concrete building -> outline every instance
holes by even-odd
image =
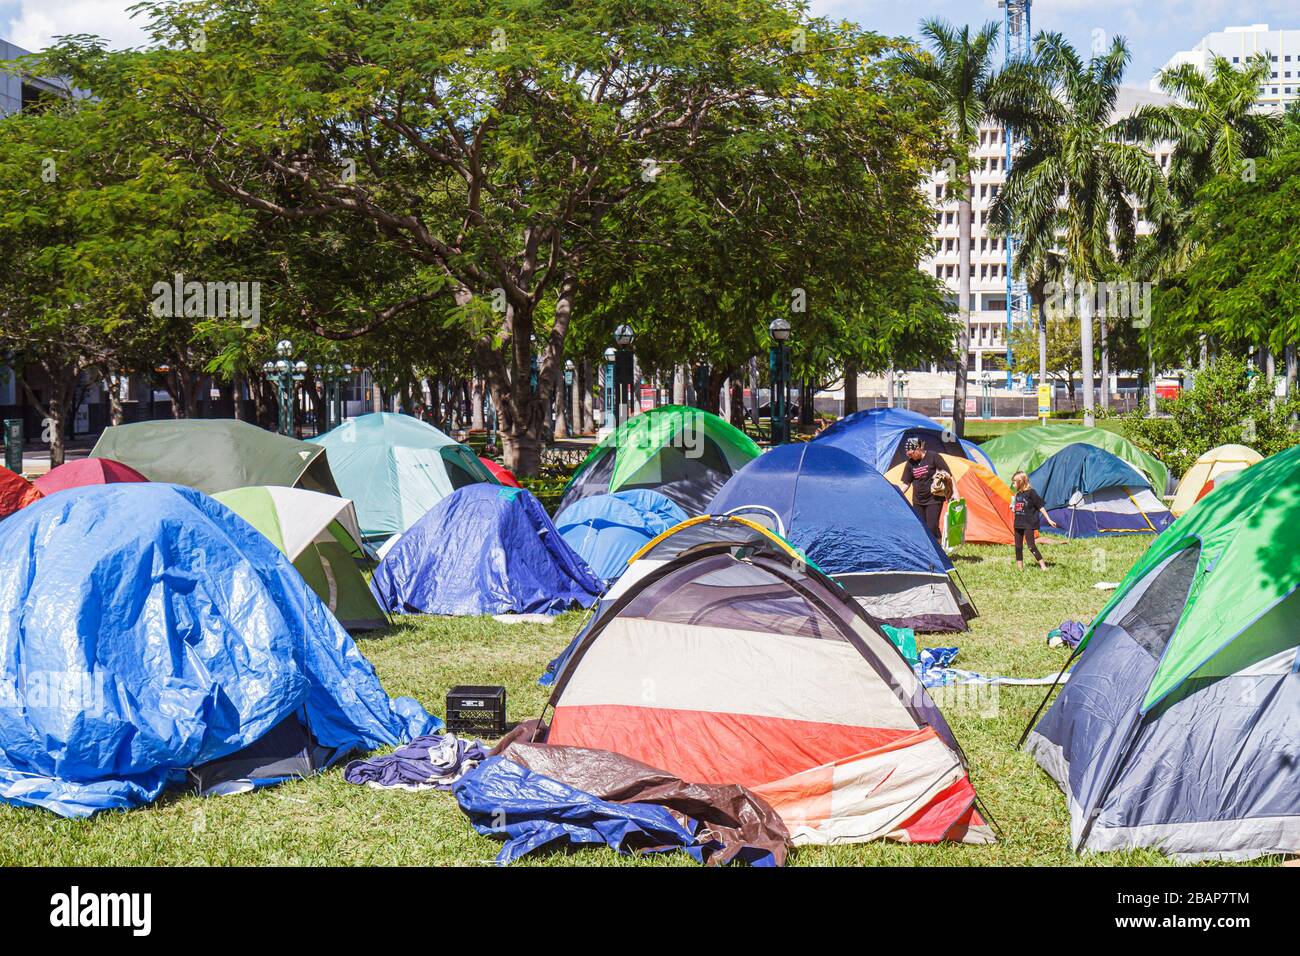
[[[1262,109],[1281,112],[1290,104],[1300,101],[1300,29],[1271,30],[1267,23],[1245,26],[1231,26],[1202,38],[1191,50],[1177,52],[1165,63],[1165,69],[1189,63],[1206,73],[1215,54],[1224,57],[1235,65],[1242,66],[1255,54],[1263,54],[1269,58],[1271,70],[1259,92],[1259,102]],[[1151,79],[1150,87],[1154,92],[1159,89],[1158,76]]]
[[[43,97],[67,95],[67,89],[54,81],[36,77],[24,76],[0,71],[0,117],[20,111]],[[29,54],[30,52],[0,38],[0,62],[7,62]]]
[[[1005,131],[998,125],[985,125],[980,128],[978,141],[971,154],[974,164],[972,175],[971,288],[971,339],[967,369],[980,374],[991,357],[1005,358],[1008,286],[1006,241],[991,235],[989,213],[1007,178]],[[946,172],[939,172],[926,186],[937,208],[933,253],[921,263],[921,269],[944,281],[956,301],[959,283],[959,238],[958,203],[949,191]],[[1166,95],[1136,87],[1122,87],[1113,119],[1119,119],[1145,104],[1166,104],[1172,102]],[[1153,153],[1166,170],[1172,146],[1162,143]],[[1138,232],[1148,232],[1151,224],[1141,220]]]

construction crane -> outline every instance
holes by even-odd
[[[1015,255],[1021,243],[1013,218],[1006,239],[1006,359],[1007,371],[1006,385],[1009,390],[1013,387],[1013,362],[1012,335],[1015,326],[1030,324],[1032,317],[1028,289],[1023,278],[1017,279],[1013,268]],[[999,0],[999,6],[1004,12],[1004,67],[1029,59],[1031,51],[1031,12],[1032,0]],[[1015,150],[1015,131],[1004,127],[1005,155],[1005,175],[1010,176]],[[1027,385],[1032,384],[1032,372],[1027,377]]]

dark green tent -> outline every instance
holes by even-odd
[[[135,469],[152,481],[187,485],[208,494],[244,487],[264,485],[295,487],[340,496],[323,446],[289,438],[234,419],[181,419],[142,422],[105,429],[91,454],[95,457],[111,458]]]

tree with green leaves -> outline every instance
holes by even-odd
[[[843,24],[807,44],[802,55],[816,96],[758,106],[742,134],[715,132],[661,173],[655,189],[628,200],[613,213],[618,225],[590,259],[575,308],[587,319],[581,339],[594,358],[609,342],[613,327],[626,321],[637,329],[637,358],[648,373],[667,378],[677,366],[707,367],[709,382],[698,392],[701,405],[716,412],[722,381],[737,380],[751,356],[767,352],[769,321],[783,315],[793,326],[793,363],[797,377],[823,383],[848,362],[875,371],[894,361],[916,362],[949,357],[955,335],[939,282],[916,269],[931,240],[933,211],[918,185],[930,171],[936,146],[945,142],[946,129],[926,87],[898,70],[896,43]]]
[[[369,5],[322,5],[293,0],[232,4],[225,0],[147,3],[155,46],[90,62],[74,42],[49,58],[50,67],[125,105],[120,134],[148,140],[167,158],[200,170],[211,188],[261,214],[286,221],[335,220],[343,231],[370,226],[414,265],[409,287],[371,313],[378,322],[435,302],[449,305],[492,391],[509,465],[522,474],[535,473],[580,285],[621,204],[656,188],[665,170],[691,156],[702,142],[745,135],[765,116],[782,119],[784,106],[836,93],[841,80],[809,70],[804,50],[818,50],[826,25],[777,0],[665,0],[631,10],[616,1],[393,0]]]
[[[1196,376],[1192,386],[1175,399],[1160,401],[1163,417],[1154,417],[1139,411],[1122,416],[1124,434],[1137,444],[1161,459],[1176,473],[1184,475],[1200,455],[1222,444],[1245,444],[1267,457],[1300,442],[1292,423],[1300,411],[1300,397],[1293,395],[1284,399],[1275,396],[1274,382],[1236,356],[1224,354],[1214,360]]]
[[[1294,227],[1296,209],[1300,207],[1300,140],[1257,162],[1256,175],[1248,180],[1233,172],[1216,177],[1200,190],[1188,218],[1188,240],[1199,251],[1175,281],[1163,283],[1153,297],[1156,340],[1162,356],[1173,363],[1185,359],[1198,348],[1203,335],[1242,355],[1262,346],[1277,355],[1293,355],[1290,345],[1300,339],[1300,250]],[[1294,359],[1288,363],[1291,379],[1294,375]]]
[[[44,418],[53,464],[61,463],[69,417],[76,409],[78,390],[89,376],[113,380],[135,362],[151,370],[159,358],[159,343],[184,321],[151,316],[149,291],[153,282],[170,273],[187,256],[199,256],[242,231],[247,222],[236,205],[220,201],[194,178],[159,163],[141,142],[114,134],[109,105],[101,101],[68,98],[0,121],[0,258],[7,266],[0,274],[0,348],[11,353],[22,390]],[[43,384],[36,388],[29,373],[37,373]],[[147,354],[138,347],[147,339]]]
[[[1206,72],[1189,63],[1163,70],[1159,78],[1160,89],[1176,101],[1170,104],[1144,105],[1118,124],[1123,135],[1149,143],[1173,142],[1167,177],[1172,199],[1151,237],[1143,242],[1137,266],[1149,278],[1157,280],[1175,275],[1189,264],[1196,250],[1190,244],[1188,217],[1197,192],[1215,176],[1237,176],[1247,181],[1255,175],[1255,163],[1273,152],[1283,137],[1283,117],[1256,109],[1259,88],[1273,69],[1266,55],[1256,53],[1240,69],[1225,57],[1214,55]]]
[[[1033,62],[1006,74],[993,99],[992,112],[1016,132],[1024,143],[989,214],[1003,232],[1014,226],[1025,239],[1014,267],[1022,270],[1047,249],[1059,248],[1067,279],[1085,294],[1078,296],[1081,361],[1084,384],[1085,424],[1094,424],[1093,295],[1087,294],[1113,272],[1115,261],[1125,262],[1134,254],[1138,205],[1158,217],[1166,207],[1166,186],[1160,166],[1141,145],[1124,140],[1114,115],[1122,78],[1131,55],[1123,39],[1117,37],[1108,49],[1085,62],[1060,34],[1042,32],[1035,38]]]
[[[932,51],[906,53],[902,58],[904,69],[930,87],[940,104],[959,153],[953,158],[946,186],[958,198],[959,252],[959,278],[958,307],[959,327],[953,409],[953,430],[959,438],[964,432],[967,385],[967,359],[970,337],[972,183],[970,152],[977,143],[980,126],[990,115],[990,103],[998,89],[999,75],[995,69],[995,50],[1000,29],[995,22],[988,22],[972,37],[969,26],[958,29],[940,18],[922,22],[921,33],[931,43]]]

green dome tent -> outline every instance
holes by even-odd
[[[1151,488],[1158,496],[1166,493],[1169,480],[1168,468],[1161,462],[1118,434],[1102,429],[1062,423],[1024,427],[979,445],[992,462],[999,477],[1008,482],[1016,470],[1033,471],[1054,454],[1070,445],[1082,443],[1102,449],[1130,464],[1151,482]]]
[[[310,491],[274,486],[258,486],[218,493],[213,497],[244,519],[286,555],[307,583],[347,630],[364,630],[384,626],[387,622],[358,566],[358,561],[365,561],[356,514],[352,503],[346,499]]]
[[[500,484],[469,447],[459,444],[436,428],[411,416],[393,413],[371,413],[354,418],[311,441],[328,450],[330,463],[344,496],[354,501],[363,537],[370,542],[381,542],[408,529],[443,498],[460,487],[480,482]]]
[[[133,468],[149,480],[188,486],[210,495],[235,488],[262,485],[297,487],[337,496],[339,492],[324,449],[233,419],[179,419],[142,422],[106,428],[91,453],[91,457],[112,459]]]
[[[1153,845],[1181,857],[1242,859],[1262,854],[1300,852],[1300,636],[1296,628],[1300,605],[1300,447],[1294,447],[1251,467],[1211,492],[1157,537],[1092,623],[1079,648],[1080,657],[1061,693],[1027,738],[1027,748],[1069,797],[1073,847],[1082,851]]]
[[[670,405],[654,408],[629,418],[602,440],[588,456],[566,486],[558,511],[585,497],[644,487],[666,495],[693,516],[705,513],[713,497],[731,475],[760,454],[760,449],[749,437],[718,416],[693,407]]]

